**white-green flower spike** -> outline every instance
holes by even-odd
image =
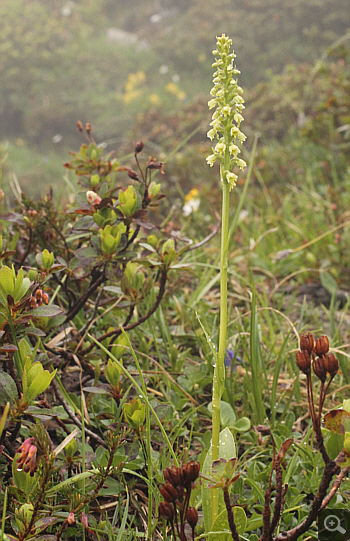
[[[211,140],[216,139],[217,143],[212,149],[213,154],[207,156],[207,163],[212,167],[217,159],[220,163],[221,181],[230,183],[230,189],[236,184],[237,176],[232,170],[236,165],[242,170],[246,165],[245,161],[239,158],[240,149],[236,143],[242,144],[247,137],[240,131],[240,125],[243,120],[242,112],[244,108],[244,100],[241,95],[243,91],[241,87],[239,87],[235,78],[240,72],[233,65],[236,56],[234,52],[230,53],[230,48],[233,41],[224,34],[217,39],[217,49],[212,52],[217,58],[213,65],[217,70],[214,74],[213,80],[214,84],[210,94],[214,97],[208,103],[210,109],[215,108],[212,118],[211,127],[207,135]]]

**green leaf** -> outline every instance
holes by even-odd
[[[236,446],[234,438],[231,432],[228,428],[226,428],[220,432],[219,441],[219,458],[223,458],[228,461],[229,460],[236,457]],[[202,504],[205,529],[206,532],[214,531],[212,527],[212,489],[207,485],[211,483],[204,479],[202,486]],[[210,478],[212,469],[212,448],[210,447],[205,459],[202,470],[202,473]],[[219,493],[219,514],[225,507],[222,490]]]
[[[58,306],[53,304],[51,305],[43,305],[28,312],[26,313],[32,315],[35,317],[54,317],[62,313],[64,311]]]
[[[17,469],[18,462],[17,464],[17,459],[19,459],[21,455],[20,453],[17,453],[14,458],[12,465],[12,473],[13,479],[15,486],[24,492],[27,497],[30,493],[34,485],[37,481],[37,472],[32,476],[28,473],[26,473],[22,470]]]
[[[226,508],[219,514],[212,527],[212,531],[217,533],[209,536],[209,541],[231,541],[232,537],[231,532],[229,526]],[[244,532],[246,527],[247,521],[246,515],[244,509],[241,507],[233,507],[234,518],[235,522],[238,533],[238,535],[242,535]],[[228,532],[222,533],[218,533],[224,530],[228,530]]]
[[[326,290],[332,295],[336,294],[336,293],[338,289],[337,283],[336,281],[330,273],[326,272],[320,272],[320,277],[321,283]]]
[[[220,415],[221,425],[224,427],[233,428],[235,424],[236,420],[236,416],[234,411],[231,405],[228,403],[224,401],[220,401]],[[212,413],[212,401],[208,406],[208,410]]]
[[[56,369],[51,375],[48,370],[46,370],[38,374],[32,382],[27,391],[27,395],[28,401],[34,400],[36,397],[47,389],[56,373]]]
[[[4,266],[0,268],[0,288],[4,295],[4,299],[6,302],[7,296],[9,293],[12,297],[14,294],[14,284],[15,274],[13,270],[6,266]]]
[[[250,419],[246,417],[242,417],[235,422],[233,426],[234,429],[240,432],[248,431],[250,429],[251,425]]]
[[[35,379],[38,376],[43,373],[44,369],[42,365],[39,361],[36,361],[36,362],[32,364],[27,372],[27,383],[29,387]]]
[[[350,414],[346,410],[340,409],[332,410],[324,416],[324,426],[329,430],[336,433],[340,434],[344,434],[345,432],[344,426],[344,422],[346,418],[350,418]]]
[[[64,487],[66,487],[72,484],[96,475],[97,471],[86,471],[84,472],[76,475],[70,478],[69,478],[62,482],[57,484],[50,489],[46,492],[46,497],[51,497],[55,495],[57,493]]]
[[[5,372],[0,371],[0,403],[4,403],[9,401],[11,406],[12,406],[14,402],[18,399],[18,395],[17,388],[15,382],[11,376]]]

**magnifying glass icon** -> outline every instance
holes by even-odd
[[[336,531],[342,534],[346,534],[346,530],[340,525],[340,519],[335,515],[330,515],[326,517],[324,521],[324,525],[325,529],[331,532],[336,532]]]

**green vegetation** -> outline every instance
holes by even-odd
[[[346,2],[332,2],[334,19],[325,2],[309,3],[305,11],[298,1],[276,15],[276,2],[246,2],[230,11],[223,0],[213,10],[210,2],[163,2],[162,20],[151,22],[154,6],[135,1],[133,9],[105,0],[99,3],[22,2],[3,2],[2,33],[12,56],[1,57],[4,140],[1,146],[0,339],[0,541],[123,540],[291,541],[317,538],[317,520],[322,507],[340,512],[349,508],[350,416],[349,393],[349,257],[350,204],[349,137],[350,38],[345,32]],[[219,154],[228,127],[213,125],[213,151],[219,162],[209,168],[205,160],[211,152],[207,134],[212,117],[208,107],[214,38],[235,15],[242,21],[232,39],[246,88],[243,131],[248,137],[240,155],[248,166],[235,178],[242,163],[235,152],[226,175],[229,156]],[[135,52],[134,45],[113,46],[98,29],[110,27],[114,15],[126,29],[152,44]],[[273,41],[266,43],[265,62],[261,42],[272,30],[276,17],[294,55],[289,66]],[[230,194],[227,242],[220,246],[222,178],[237,184]],[[62,158],[47,143],[58,133],[74,148]],[[186,83],[194,50],[198,61],[198,85]],[[227,248],[227,293],[220,284],[220,258]],[[260,73],[245,65],[254,46],[260,50]],[[184,38],[195,15],[201,22],[191,41]],[[79,144],[72,134],[72,119],[78,117]],[[63,86],[73,96],[61,107]],[[171,68],[160,83],[159,64]],[[72,75],[79,81],[80,93],[70,87]],[[14,84],[26,64],[21,89]],[[226,340],[220,339],[220,323],[225,323]],[[215,377],[220,379],[219,392],[212,394]],[[311,14],[320,13],[312,33]],[[255,21],[262,23],[249,41]],[[6,26],[18,22],[13,34]],[[297,20],[310,30],[303,34]],[[60,88],[56,68],[61,63]],[[38,96],[51,96],[47,105]],[[54,14],[63,24],[50,22]],[[322,43],[316,47],[322,29]]]

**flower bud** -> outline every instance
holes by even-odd
[[[97,205],[101,202],[101,198],[96,192],[92,191],[87,191],[86,195],[87,201],[90,205]]]
[[[313,365],[313,370],[316,376],[320,381],[324,383],[326,379],[327,375],[327,369],[323,360],[323,358],[319,358],[314,361],[312,367]]]
[[[310,373],[311,369],[311,360],[308,351],[297,351],[296,356],[296,363],[300,371],[304,373],[306,375]]]
[[[75,523],[75,516],[74,512],[70,512],[67,519],[68,524],[71,525]]]
[[[317,355],[321,357],[323,355],[329,352],[329,341],[327,337],[328,336],[321,336],[320,338],[316,340],[315,347],[315,351]]]
[[[128,170],[127,168],[127,173],[130,179],[138,181],[139,179],[137,174],[133,169],[129,168]]]
[[[86,512],[82,512],[81,517],[81,522],[85,530],[88,530],[88,518],[86,514],[84,513]]]
[[[193,530],[194,529],[198,521],[198,512],[195,507],[188,507],[186,514],[186,520]]]
[[[81,121],[77,121],[77,128],[79,132],[82,132],[83,130],[83,125]]]
[[[306,350],[310,355],[312,351],[314,346],[314,340],[313,336],[309,333],[307,334],[301,334],[300,339],[300,349],[303,350],[301,351]]]
[[[137,141],[134,145],[134,149],[136,154],[141,152],[142,151],[144,147],[144,143],[143,142],[139,140],[140,141]]]

